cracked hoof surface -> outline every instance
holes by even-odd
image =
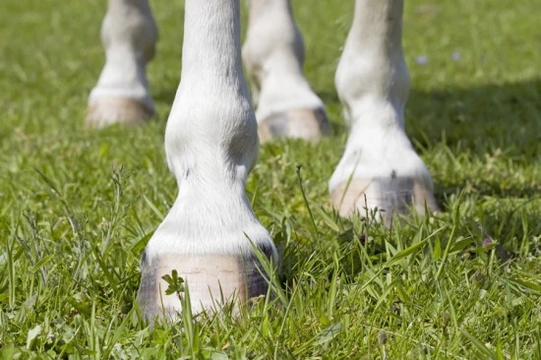
[[[175,320],[182,310],[181,301],[177,294],[166,295],[165,292],[169,286],[162,276],[171,274],[173,270],[177,270],[179,277],[183,278],[189,290],[192,312],[196,314],[206,311],[218,311],[227,303],[245,303],[252,298],[267,294],[268,284],[266,277],[261,272],[258,259],[231,255],[178,255],[162,254],[149,258],[144,254],[141,265],[141,282],[137,297],[138,302],[144,318],[152,323],[157,318]]]
[[[331,192],[331,199],[333,207],[338,210],[340,215],[344,217],[349,217],[353,215],[358,214],[363,217],[370,217],[377,207],[376,219],[382,219],[387,227],[392,225],[392,218],[394,214],[406,214],[413,209],[421,214],[425,214],[425,203],[427,209],[431,212],[435,212],[439,210],[433,195],[431,185],[425,183],[421,180],[412,178],[396,178],[354,179],[349,182],[343,182],[334,188]]]
[[[130,99],[116,98],[108,99],[99,99],[92,101],[89,105],[88,111],[85,120],[85,125],[92,128],[101,128],[115,124],[140,125],[144,123],[154,115],[154,110],[146,106],[141,103]]]
[[[308,109],[294,110],[272,114],[258,123],[258,133],[261,144],[274,139],[289,138],[294,138],[303,139],[313,143],[319,141],[321,137],[329,134],[330,130],[330,126],[324,109],[321,108],[317,109]]]

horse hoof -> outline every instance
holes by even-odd
[[[290,138],[303,139],[312,143],[316,143],[324,136],[329,134],[330,130],[330,126],[324,108],[308,109],[293,110],[271,114],[258,123],[258,133],[261,144],[262,143],[275,139]]]
[[[85,118],[85,125],[92,128],[103,128],[115,124],[140,125],[144,123],[154,115],[154,109],[148,107],[141,103],[131,99],[117,98],[106,98],[93,100],[89,105],[87,114]]]

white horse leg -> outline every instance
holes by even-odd
[[[102,24],[102,41],[106,55],[106,63],[102,71],[97,84],[92,91],[89,98],[88,113],[85,121],[88,126],[101,127],[116,123],[140,123],[154,114],[154,105],[149,90],[145,68],[147,63],[153,58],[157,39],[157,29],[147,0],[109,0],[107,13]]]
[[[243,47],[243,58],[253,86],[253,98],[257,105],[256,115],[259,125],[259,136],[261,141],[284,137],[301,138],[314,142],[330,130],[323,103],[310,87],[303,75],[302,70],[304,59],[304,46],[302,37],[294,21],[292,11],[289,0],[249,0],[249,22],[246,41]]]
[[[276,250],[268,233],[256,219],[244,191],[245,180],[256,159],[258,146],[257,125],[242,71],[241,57],[239,0],[185,0],[185,23],[181,80],[168,122],[165,137],[165,148],[169,167],[176,177],[179,188],[179,194],[172,208],[145,248],[141,265],[142,276],[138,297],[144,316],[150,320],[161,313],[173,318],[182,308],[176,295],[166,295],[167,283],[160,278],[175,269],[188,283],[193,311],[199,312],[236,297],[240,301],[266,293],[267,283],[258,269],[258,263],[254,248],[259,248],[268,258],[276,258]]]
[[[336,87],[344,108],[344,115],[350,126],[350,133],[343,156],[330,180],[329,188],[334,206],[344,217],[359,212],[363,216],[369,211],[377,208],[388,225],[393,212],[405,212],[410,205],[423,214],[426,205],[429,210],[437,210],[433,194],[431,178],[424,164],[412,147],[404,129],[404,109],[410,85],[410,81],[402,49],[402,22],[403,0],[356,0],[354,18],[335,77]]]

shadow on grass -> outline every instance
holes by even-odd
[[[498,85],[489,85],[466,89],[449,89],[426,92],[412,91],[406,112],[408,124],[408,133],[418,148],[429,149],[438,143],[447,146],[455,157],[466,156],[488,163],[491,156],[501,156],[517,167],[527,167],[539,161],[539,154],[541,138],[541,80],[535,79],[528,81]],[[541,189],[541,185],[502,178],[507,174],[512,177],[507,168],[505,174],[497,174],[493,177],[480,177],[472,179],[476,194],[500,197],[530,198],[538,195]],[[452,193],[464,188],[464,176],[455,176],[437,182],[438,193]]]
[[[535,79],[522,82],[499,85],[488,85],[465,89],[447,89],[425,92],[413,90],[410,95],[406,111],[409,135],[425,148],[437,142],[443,142],[454,150],[468,149],[474,152],[491,152],[498,148],[506,152],[507,156],[523,155],[535,156],[538,151],[541,138],[541,79]]]

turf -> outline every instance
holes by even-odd
[[[101,131],[84,130],[82,125],[88,93],[95,83],[104,60],[98,32],[105,3],[88,1],[76,2],[4,0],[0,6],[0,322],[0,358],[91,358],[332,359],[475,358],[514,359],[541,358],[541,134],[541,32],[537,1],[444,0],[430,3],[414,0],[406,2],[404,45],[413,83],[407,110],[407,130],[432,174],[443,213],[423,219],[410,218],[396,224],[391,231],[370,221],[340,219],[330,208],[326,183],[339,159],[346,137],[332,78],[351,19],[352,3],[332,0],[295,1],[295,12],[307,46],[306,75],[326,104],[334,128],[332,136],[316,147],[295,140],[265,145],[246,186],[256,213],[271,233],[284,261],[272,284],[277,297],[260,301],[237,316],[201,316],[196,319],[186,313],[178,324],[159,324],[153,329],[138,321],[133,305],[139,279],[138,261],[145,244],[176,197],[176,183],[164,164],[163,131],[179,78],[183,7],[177,2],[156,1],[153,5],[161,32],[157,58],[149,67],[149,77],[159,116],[145,127],[130,129],[114,127]]]

